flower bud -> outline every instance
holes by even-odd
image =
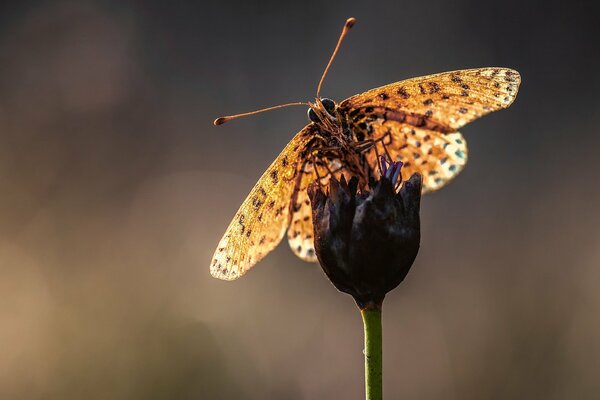
[[[420,220],[419,216],[421,189],[421,176],[415,173],[396,193],[396,188],[402,183],[400,174],[401,162],[388,163],[382,158],[382,177],[377,181],[373,180],[368,190],[357,192],[358,180],[355,176],[348,183],[343,175],[339,181],[332,177],[327,195],[316,182],[308,189],[312,207],[315,244],[315,251],[323,270],[337,289],[351,295],[361,309],[370,308],[380,308],[386,294],[400,284],[405,278],[417,255],[420,242]]]

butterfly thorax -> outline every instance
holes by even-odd
[[[310,153],[314,164],[329,165],[329,173],[335,175],[338,179],[344,174],[347,180],[354,176],[358,177],[360,188],[367,188],[370,177],[374,175],[372,170],[364,155],[369,146],[362,142],[357,140],[351,129],[346,112],[340,109],[334,101],[329,99],[316,99],[315,104],[311,103],[308,115],[310,120],[316,125],[317,131],[313,140],[310,144]]]

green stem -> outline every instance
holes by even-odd
[[[382,337],[381,314],[381,309],[362,309],[361,314],[363,319],[364,327],[365,346],[364,350],[365,360],[365,378],[366,400],[382,400]]]

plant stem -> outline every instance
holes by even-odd
[[[366,400],[382,400],[382,337],[381,314],[381,309],[377,308],[369,308],[367,309],[362,309],[361,313],[364,325],[364,329],[365,345],[364,349],[365,363],[365,378]]]

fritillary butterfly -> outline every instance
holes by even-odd
[[[517,71],[506,68],[476,68],[442,73],[409,79],[377,88],[351,97],[339,103],[319,96],[321,85],[345,35],[355,22],[353,17],[346,21],[341,35],[318,86],[315,103],[293,103],[238,115],[218,118],[214,125],[221,124],[231,119],[285,106],[303,104],[309,106],[309,123],[295,136],[261,177],[239,209],[218,245],[210,266],[211,275],[220,279],[232,280],[240,277],[278,245],[286,232],[290,246],[297,256],[307,261],[316,261],[313,243],[313,230],[310,204],[306,188],[314,181],[326,186],[331,176],[359,177],[359,185],[365,188],[370,177],[377,178],[380,173],[378,161],[381,156],[403,161],[402,175],[405,180],[417,171],[422,175],[424,193],[440,189],[458,174],[465,166],[467,159],[466,141],[458,130],[468,123],[489,113],[510,106],[516,97],[521,78]]]

